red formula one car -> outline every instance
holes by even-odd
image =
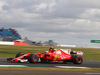
[[[7,58],[7,61],[22,62],[28,62],[29,60],[30,63],[45,62],[54,62],[63,61],[64,63],[69,62],[73,62],[75,64],[81,64],[83,61],[83,57],[82,59],[83,52],[76,51],[78,52],[74,51],[73,51],[69,49],[51,49],[51,50],[43,52],[44,53],[38,53],[40,52],[36,53],[31,53],[27,52],[27,54],[20,53],[16,54],[16,57],[14,58]]]

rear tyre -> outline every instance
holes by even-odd
[[[82,64],[83,60],[82,56],[74,56],[73,59],[73,63],[76,64]]]
[[[30,54],[29,58],[28,56],[28,61],[31,63],[37,63],[39,59],[39,57],[35,54]]]
[[[16,58],[21,56],[25,54],[23,53],[19,53],[17,54],[16,54],[15,58],[16,56]]]

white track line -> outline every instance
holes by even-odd
[[[19,65],[0,65],[0,67],[27,67],[29,66]]]
[[[54,67],[61,68],[90,68],[88,67],[83,67],[71,66],[56,66]]]
[[[100,73],[84,73],[87,75],[100,75]]]
[[[28,67],[30,66],[20,65],[0,65],[0,67]],[[82,67],[70,66],[54,66],[57,68],[90,68],[88,67]]]

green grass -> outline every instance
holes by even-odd
[[[8,46],[2,45],[0,45],[0,57],[15,57],[16,54],[20,52],[27,53],[28,50],[30,53],[35,53],[39,51],[39,52],[43,52],[49,50],[50,47],[42,46],[10,46],[6,45]],[[74,51],[80,51],[84,52],[83,59],[86,60],[100,60],[100,49],[92,48],[69,48],[72,49]],[[53,47],[55,48],[66,49],[70,49],[67,47]]]

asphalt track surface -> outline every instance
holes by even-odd
[[[0,65],[22,65],[30,67],[49,67],[62,66],[69,66],[82,67],[95,68],[100,68],[100,61],[90,61],[84,60],[82,64],[78,65],[79,64],[75,64],[68,62],[67,64],[61,63],[28,63],[30,62],[21,63],[9,62],[8,63],[7,58],[0,58]]]
[[[74,71],[50,71],[36,70],[26,70],[28,71],[24,70],[12,70],[14,71],[8,70],[3,70],[1,71],[0,69],[0,75],[100,75],[100,73],[98,72],[90,72],[92,71],[88,72],[84,72],[80,71],[82,72]]]
[[[69,71],[65,70],[67,71],[60,70],[62,71],[58,70],[60,71],[54,70],[9,70],[11,69],[7,70],[2,70],[4,69],[0,70],[0,75],[30,75],[28,74],[33,75],[100,75],[100,74],[99,70],[98,72],[86,71],[70,71],[72,70]],[[35,64],[27,62],[25,63],[21,63],[9,62],[8,63],[7,58],[0,58],[0,65],[21,65],[31,67],[47,67],[48,69],[48,67],[63,66],[68,66],[66,67],[71,66],[81,67],[96,68],[100,68],[100,61],[87,61],[85,60],[81,65],[77,65],[72,63],[62,64],[64,63],[35,63]]]

